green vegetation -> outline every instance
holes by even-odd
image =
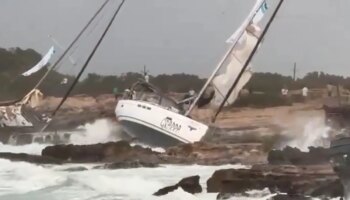
[[[243,97],[237,101],[236,106],[258,106],[287,105],[291,103],[279,96],[282,87],[287,86],[290,90],[299,89],[305,86],[312,88],[323,88],[328,84],[341,84],[346,88],[350,88],[350,78],[348,78],[316,72],[311,72],[304,77],[295,81],[290,77],[271,73],[255,73],[251,80],[245,88],[252,92],[259,93]],[[32,49],[23,50],[19,48],[11,49],[0,49],[0,101],[20,98],[30,90],[47,70],[47,67],[29,77],[23,77],[21,74],[39,61],[42,56]],[[115,87],[120,92],[131,86],[131,84],[143,76],[139,73],[130,72],[125,74],[116,76],[104,76],[96,74],[88,74],[84,80],[80,80],[72,94],[85,94],[94,96],[107,93],[112,93]],[[182,93],[193,89],[198,91],[204,83],[206,79],[202,79],[195,75],[182,74],[169,75],[163,74],[156,76],[150,77],[150,81],[164,92],[169,92],[169,91]],[[75,77],[66,75],[56,72],[52,72],[40,88],[43,93],[47,95],[59,96],[63,95],[69,85],[64,85],[60,84],[63,78],[68,78],[70,84]]]

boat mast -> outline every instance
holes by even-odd
[[[228,57],[231,55],[238,42],[240,37],[244,34],[245,30],[246,29],[241,29],[239,33],[232,43],[233,43],[222,59],[221,59],[219,63],[211,75],[208,79],[205,84],[202,88],[198,95],[193,102],[190,107],[185,114],[185,116],[187,116],[192,112],[199,100],[206,90],[211,82],[212,82],[216,75],[223,66]],[[252,15],[250,19],[245,21],[244,27],[248,26],[250,21],[255,17],[256,13],[256,10],[254,14],[255,15]],[[261,1],[260,5],[259,3],[259,8],[261,7],[264,2],[265,1]],[[227,99],[224,101],[225,102]]]
[[[231,94],[234,89],[237,85],[240,79],[246,70],[254,56],[260,44],[264,38],[271,25],[275,18],[284,0],[280,0],[280,1],[274,12],[272,16],[268,22],[264,30],[258,40],[252,52],[245,63],[244,67],[243,67],[235,81],[232,86],[229,90],[214,116],[212,120],[214,123],[218,115],[222,110],[223,106],[224,108],[225,103]]]
[[[83,73],[90,62],[92,58],[96,52],[98,48],[102,42],[110,28],[114,21],[116,17],[119,13],[126,0],[122,0],[111,19],[108,24],[106,28],[92,51],[84,64],[82,68],[79,72],[77,76],[65,95],[59,104],[54,111],[51,116],[51,119],[53,119],[63,104],[66,100],[73,89],[77,83]],[[42,129],[41,132],[45,130],[48,126],[51,123],[47,123]]]
[[[46,78],[50,72],[56,68],[57,66],[71,49],[74,45],[80,38],[86,30],[91,24],[99,14],[104,8],[110,0],[105,0],[105,1],[102,5],[97,11],[94,15],[88,22],[76,37],[71,43],[68,47],[58,59],[53,65],[43,76],[38,82],[34,88],[32,89],[37,89],[42,83]]]
[[[82,35],[95,19],[104,8],[110,0],[105,0],[105,1],[102,5],[97,11],[94,15],[84,27],[81,31],[72,42],[69,46],[64,52],[53,65],[41,78],[37,83],[34,88],[30,89],[32,90],[27,93],[29,93],[34,90],[38,88],[47,77],[50,72],[55,69],[60,62],[66,55],[74,45],[79,39]],[[16,100],[5,102],[0,103],[0,106],[7,106],[15,104],[21,101],[24,97],[20,97],[22,98]]]

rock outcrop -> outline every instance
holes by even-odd
[[[216,171],[207,182],[207,191],[213,193],[242,193],[248,190],[261,190],[268,187],[270,191],[275,192],[287,193],[289,195],[316,196],[315,197],[323,196],[338,197],[343,195],[342,187],[337,177],[333,172],[331,166],[327,165],[311,166],[299,166],[281,165],[279,166],[263,165],[252,166],[252,169],[229,169]]]
[[[74,172],[84,171],[88,170],[86,167],[80,166],[82,167],[72,167],[65,169],[64,169],[61,171]]]
[[[201,142],[199,142],[192,144],[186,144],[180,145],[173,147],[168,148],[165,153],[161,155],[161,159],[166,163],[173,164],[190,164],[211,165],[215,165],[234,164],[238,163],[247,164],[251,164],[262,163],[266,161],[266,155],[263,151],[263,146],[258,143],[232,144],[217,144]]]
[[[118,142],[113,142],[101,144],[87,145],[59,145],[46,147],[42,152],[42,155],[62,160],[66,162],[79,163],[104,162],[116,162],[137,161],[146,162],[159,163],[158,157],[158,153],[153,151],[149,148],[144,148],[140,146],[131,146],[128,142],[124,141],[120,141]]]
[[[185,191],[192,194],[200,193],[202,192],[202,188],[199,182],[200,178],[199,176],[191,176],[193,177],[188,177],[183,179],[178,183],[175,185],[163,188],[154,193],[155,196],[162,196],[167,194],[176,190],[180,187]]]
[[[277,165],[281,164],[290,165],[311,165],[328,164],[329,162],[329,149],[327,149],[320,147],[314,148],[316,147],[311,147],[309,148],[309,152],[303,152],[301,151],[297,148],[293,148],[288,146],[282,150],[273,150],[269,152],[268,156],[268,160],[269,164]]]
[[[121,168],[125,168],[124,163],[128,163],[131,166],[153,166],[157,164],[189,164],[212,165],[217,165],[241,163],[245,164],[262,163],[266,160],[266,156],[260,144],[229,144],[223,145],[204,143],[187,144],[181,145],[167,149],[165,153],[160,153],[152,151],[150,148],[144,148],[138,145],[132,146],[126,141],[119,141],[102,144],[86,145],[59,145],[47,147],[42,151],[42,156],[48,156],[68,162],[78,163],[91,162],[102,162],[113,163],[115,164],[110,164],[105,168],[113,168],[118,166]]]
[[[122,161],[110,163],[105,164],[101,166],[94,167],[94,169],[119,169],[136,168],[154,168],[159,166],[159,164],[151,161],[130,160],[129,160],[124,160],[126,161]]]

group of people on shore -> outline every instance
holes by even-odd
[[[308,96],[309,90],[306,86],[302,88],[301,91],[301,95],[305,98],[309,97]],[[287,87],[286,86],[282,88],[281,91],[282,96],[288,96],[289,91]]]

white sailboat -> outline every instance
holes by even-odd
[[[266,0],[257,0],[256,3],[246,19],[237,31],[229,38],[228,42],[231,46],[227,53],[218,65],[198,95],[181,102],[177,102],[166,96],[157,90],[156,87],[144,81],[138,82],[129,89],[122,99],[118,101],[115,112],[117,118],[124,130],[136,140],[140,142],[155,146],[166,147],[176,145],[180,143],[191,143],[200,141],[209,130],[209,126],[191,119],[190,114],[196,106],[201,107],[209,104],[214,109],[233,104],[237,97],[239,92],[249,80],[252,74],[250,62],[252,57],[283,2],[283,0],[280,1],[268,23],[263,31],[258,25],[267,10]],[[186,110],[183,106],[186,101],[194,103]],[[234,86],[233,90],[230,89]]]

